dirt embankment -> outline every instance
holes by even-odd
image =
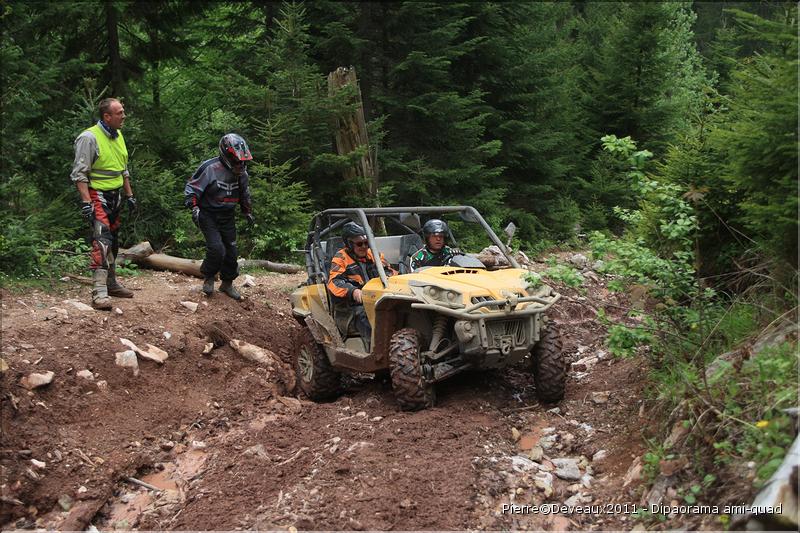
[[[0,462],[3,501],[0,522],[3,528],[81,529],[91,524],[103,529],[336,529],[611,529],[632,527],[631,506],[640,499],[636,477],[623,487],[632,459],[642,454],[641,386],[643,370],[633,362],[608,358],[603,347],[604,329],[595,316],[600,307],[610,316],[620,316],[619,297],[608,293],[601,279],[588,277],[584,294],[569,290],[551,317],[560,326],[569,362],[579,361],[570,373],[566,398],[557,406],[536,403],[531,373],[523,366],[501,372],[464,374],[439,386],[437,407],[416,414],[398,411],[389,383],[363,375],[350,379],[346,394],[331,403],[315,404],[277,387],[272,369],[253,363],[225,345],[204,356],[203,324],[220,321],[232,337],[266,348],[289,363],[298,327],[290,316],[287,293],[304,278],[300,275],[257,275],[255,287],[244,289],[246,299],[240,303],[218,294],[209,300],[200,296],[198,281],[170,273],[145,273],[126,283],[136,291],[134,300],[114,300],[120,312],[80,311],[65,299],[87,301],[88,287],[66,282],[63,294],[3,294],[2,356],[10,368],[2,374],[2,436]],[[115,364],[115,352],[125,351],[120,336],[143,347],[150,343],[170,353],[163,365],[140,359],[138,375]],[[544,503],[606,506],[608,512],[540,514],[507,512],[510,505],[538,505]],[[31,372],[54,372],[52,384],[29,391],[19,382]],[[195,313],[181,304],[181,300],[199,303]],[[154,491],[134,483],[130,477],[160,490]]]

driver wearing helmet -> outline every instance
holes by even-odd
[[[192,220],[203,233],[206,244],[206,253],[201,268],[204,278],[202,290],[209,297],[213,295],[215,278],[218,272],[222,281],[218,290],[239,301],[241,296],[232,283],[238,274],[235,215],[235,208],[238,203],[249,224],[255,223],[251,210],[251,200],[246,162],[253,159],[246,141],[239,134],[228,133],[219,140],[219,156],[203,162],[188,181],[185,187],[185,204],[192,212]]]
[[[433,266],[446,266],[453,257],[457,255],[457,251],[445,245],[445,239],[448,232],[448,227],[446,223],[439,219],[430,219],[423,226],[423,234],[425,239],[426,245],[411,256],[411,262],[410,266],[412,271],[422,267]]]
[[[363,227],[353,222],[348,222],[343,226],[342,235],[345,246],[336,252],[332,259],[327,288],[334,298],[336,307],[346,312],[339,315],[347,319],[347,324],[337,324],[346,332],[350,317],[354,317],[357,330],[368,346],[371,338],[371,328],[364,309],[362,297],[362,287],[371,279],[379,276],[373,253],[369,246],[366,232]],[[380,260],[388,277],[398,273],[388,264],[381,252]]]

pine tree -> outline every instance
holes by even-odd
[[[729,104],[730,114],[727,121],[714,134],[715,147],[725,159],[724,176],[730,187],[742,192],[744,197],[737,203],[743,214],[738,218],[748,233],[767,253],[784,261],[788,271],[796,271],[798,226],[797,214],[798,158],[797,124],[798,64],[797,6],[793,5],[782,20],[770,21],[742,11],[736,12],[744,38],[762,41],[764,49],[743,61],[734,72]]]
[[[262,142],[275,144],[263,147],[266,152],[271,152],[278,163],[291,161],[293,179],[306,181],[320,205],[341,204],[341,198],[353,192],[342,181],[341,175],[344,167],[352,163],[351,156],[336,156],[332,143],[332,133],[337,114],[347,112],[354,104],[344,94],[329,98],[326,77],[310,58],[311,39],[304,4],[296,2],[283,2],[268,45],[261,57],[264,64],[270,65],[263,82],[263,108],[259,113],[259,121],[266,127],[281,132],[279,136],[254,139],[257,148]],[[349,201],[364,200],[355,194]]]
[[[630,136],[658,154],[663,152],[666,144],[687,128],[693,114],[697,114],[702,102],[702,89],[707,83],[705,72],[695,48],[691,26],[695,18],[687,3],[676,2],[638,2],[607,4],[597,7],[608,33],[600,42],[594,65],[586,64],[591,74],[587,92],[589,96],[587,106],[593,116],[592,126],[596,133],[611,133],[621,137]]]
[[[487,136],[502,142],[502,148],[493,160],[496,165],[505,167],[500,181],[508,192],[504,204],[510,207],[509,215],[521,226],[520,238],[528,241],[545,236],[563,238],[571,236],[577,221],[577,205],[572,198],[576,187],[576,177],[584,168],[589,145],[586,141],[585,115],[579,104],[579,83],[581,71],[577,63],[577,50],[572,34],[576,31],[574,11],[568,3],[484,4],[470,26],[481,25],[474,39],[484,38],[476,47],[477,52],[464,57],[474,63],[462,71],[480,73],[478,87],[486,93],[485,100],[491,111],[487,120]]]
[[[362,94],[369,99],[366,107],[372,118],[381,117],[387,133],[379,153],[383,182],[391,185],[398,203],[433,204],[454,198],[462,202],[475,200],[501,169],[487,162],[499,150],[500,142],[485,139],[486,110],[482,90],[475,88],[463,88],[454,82],[453,63],[474,49],[476,43],[463,35],[469,20],[465,5],[416,2],[404,2],[399,4],[364,4],[362,15],[376,21],[378,26],[372,27],[359,18],[359,38],[376,38],[371,44],[373,56],[360,71],[362,75]]]

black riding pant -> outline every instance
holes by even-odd
[[[206,278],[214,277],[218,272],[222,281],[232,281],[238,276],[238,253],[236,239],[235,210],[229,209],[214,211],[206,209],[200,209],[199,226],[205,238],[206,244],[206,254],[200,270]]]
[[[354,322],[359,333],[366,343],[369,345],[371,338],[371,328],[363,305],[353,305],[351,308],[354,314]]]
[[[343,299],[334,297],[333,300],[335,321],[338,329],[344,338],[353,333],[352,328],[354,325],[356,330],[369,347],[372,330],[363,305]]]

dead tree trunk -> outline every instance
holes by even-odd
[[[130,261],[136,263],[153,254],[154,250],[148,241],[143,241],[127,249],[120,249],[117,255],[117,259]]]
[[[108,56],[110,72],[112,96],[117,97],[121,96],[125,92],[122,61],[120,53],[120,49],[118,29],[119,14],[116,7],[112,1],[108,0],[105,2],[106,20],[106,27],[108,43]]]
[[[347,87],[352,87],[354,91],[354,101],[356,108],[352,113],[337,118],[335,138],[337,153],[341,155],[346,155],[361,147],[366,149],[356,165],[345,170],[344,175],[345,182],[360,178],[366,183],[368,195],[377,206],[378,176],[374,151],[370,148],[361,94],[354,67],[340,67],[328,75],[329,95],[333,95]]]
[[[182,273],[200,278],[204,277],[200,269],[202,261],[171,256],[154,252],[149,242],[145,241],[126,249],[119,250],[118,259],[130,261],[139,265],[159,270],[167,270]],[[274,262],[263,260],[251,260],[239,259],[239,265],[245,267],[255,267],[279,273],[296,273],[305,269],[301,266]]]
[[[238,262],[241,268],[262,268],[269,271],[274,272],[291,274],[305,270],[304,267],[297,265],[273,262],[266,260],[261,260],[239,259]]]
[[[337,118],[335,138],[337,153],[341,155],[347,155],[360,148],[364,151],[357,164],[344,170],[343,175],[345,182],[358,182],[355,190],[366,194],[372,206],[379,207],[378,195],[379,181],[379,175],[377,165],[377,148],[370,146],[369,142],[361,93],[354,67],[338,67],[328,75],[329,95],[333,96],[338,92],[348,87],[352,87],[354,91],[355,110],[351,113]],[[370,222],[374,229],[380,232],[385,230],[382,219],[378,219]]]
[[[141,264],[157,270],[166,270],[183,273],[189,275],[200,278],[204,277],[200,269],[202,261],[175,257],[164,254],[157,254],[155,253],[144,258]]]

